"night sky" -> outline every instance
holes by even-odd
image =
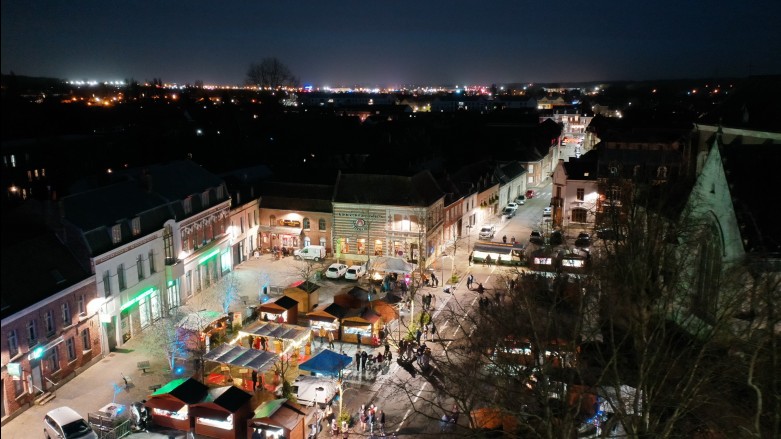
[[[305,84],[320,86],[369,86],[495,84],[518,82],[561,82],[701,78],[781,73],[781,0],[754,1],[695,0],[661,1],[524,1],[520,0],[448,1],[363,0],[359,1],[203,0],[178,1],[2,0],[2,73],[22,75],[106,81],[132,78],[141,82],[159,77],[165,82],[243,85],[249,64],[275,55]]]

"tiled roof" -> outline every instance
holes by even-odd
[[[444,195],[430,172],[424,171],[410,177],[391,175],[356,174],[340,174],[334,193],[333,202],[364,204],[369,204],[403,206],[417,206],[422,207],[429,206]]]

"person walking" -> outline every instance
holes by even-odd
[[[361,354],[361,368],[364,372],[366,369],[366,365],[368,358],[368,353],[365,351],[364,350]]]
[[[385,415],[384,411],[380,410],[378,410],[377,417],[376,415],[379,426],[379,432],[384,438],[385,434]]]
[[[320,327],[319,330],[319,335],[321,347],[325,342],[326,332],[324,327]]]
[[[435,323],[432,318],[431,323],[431,330],[430,330],[432,338],[432,340],[436,332],[436,328]]]
[[[419,327],[416,332],[416,341],[419,346],[420,344],[422,333]]]
[[[504,244],[508,243],[507,242],[507,237],[505,234],[502,239]]]
[[[474,280],[474,276],[470,273],[467,278],[467,286],[471,291],[471,287]]]
[[[262,350],[267,350],[267,342],[266,338],[261,336],[260,338],[260,342]]]
[[[252,388],[253,392],[256,390],[257,386],[258,379],[258,375],[257,370],[253,369],[252,370],[251,374],[252,384]]]
[[[436,276],[435,273],[432,272],[432,273],[431,277],[434,284],[433,286],[436,287],[439,285],[439,280]]]
[[[359,413],[359,419],[362,432],[366,432],[367,420],[367,412],[364,406],[362,404],[362,406]]]
[[[356,349],[355,358],[356,370],[360,370],[361,354],[361,352],[359,348],[357,351]]]
[[[333,331],[328,331],[328,333],[329,349],[335,349],[334,342],[334,338]]]
[[[390,353],[390,345],[388,341],[386,340],[385,339],[384,348],[384,355],[387,357]]]
[[[468,259],[469,266],[472,266],[473,260],[473,255],[474,254],[470,253]]]
[[[483,283],[478,283],[477,292],[482,295],[483,294],[485,290],[482,284]]]
[[[357,334],[356,332],[357,342],[357,347],[360,351],[361,345],[361,334],[359,331]]]

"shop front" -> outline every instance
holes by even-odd
[[[473,247],[472,254],[473,262],[478,263],[486,262],[488,257],[497,265],[520,265],[524,263],[524,246],[518,243],[512,244],[478,242]]]
[[[379,333],[381,319],[379,314],[369,307],[357,309],[350,309],[345,317],[342,321],[342,341],[357,343],[359,335],[362,344],[374,346],[378,346],[379,342],[378,331]]]
[[[219,439],[234,439],[246,437],[247,422],[252,416],[252,411],[249,405],[253,395],[232,385],[209,389],[209,394],[204,402],[193,404],[190,408],[190,413],[194,421],[194,430],[196,434]]]
[[[281,323],[298,324],[298,301],[288,296],[283,296],[273,302],[268,302],[259,306],[259,315],[261,320]]]
[[[153,393],[148,399],[145,404],[151,415],[154,424],[163,427],[188,432],[192,430],[192,424],[189,410],[191,405],[205,401],[208,394],[208,387],[202,383],[192,378],[181,378],[170,382]]]
[[[259,225],[259,230],[264,249],[271,250],[275,248],[281,251],[284,249],[285,253],[292,256],[294,250],[301,248],[302,230],[301,222],[297,220],[281,219],[272,218],[273,225],[267,226]]]

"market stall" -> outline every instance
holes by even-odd
[[[185,347],[188,351],[193,352],[199,351],[204,343],[206,351],[223,339],[228,327],[228,317],[223,313],[206,310],[201,310],[187,315],[177,323],[177,331],[179,339],[184,341]]]
[[[361,343],[367,345],[379,345],[378,332],[380,328],[380,315],[372,309],[367,307],[356,309],[349,309],[342,321],[342,341],[353,342],[357,342],[359,333],[361,338]]]
[[[484,262],[489,255],[491,260],[498,265],[521,265],[524,258],[524,246],[519,243],[513,243],[483,242],[479,242],[474,244],[472,252],[473,262],[478,263]]]
[[[292,298],[298,302],[298,309],[299,313],[306,313],[312,310],[319,302],[319,291],[320,286],[312,282],[307,281],[307,282],[300,281],[291,285],[283,291],[283,295]]]
[[[306,316],[309,321],[309,326],[317,331],[321,328],[332,332],[337,340],[341,338],[341,321],[347,313],[348,309],[340,304],[332,303],[327,307],[307,313]]]
[[[238,331],[238,339],[242,344],[247,343],[247,346],[257,349],[261,349],[265,344],[266,350],[282,355],[287,354],[292,354],[297,357],[300,355],[300,349],[309,343],[310,339],[310,328],[296,325],[277,323],[267,321],[259,320],[243,328]],[[265,343],[261,339],[265,339]]]
[[[259,306],[259,315],[261,320],[275,322],[280,322],[293,324],[297,324],[298,318],[298,301],[288,296],[283,296],[272,302],[268,302]]]
[[[209,389],[208,395],[204,401],[190,406],[190,413],[194,421],[194,430],[196,434],[221,439],[234,439],[246,436],[247,420],[252,418],[252,412],[250,404],[252,398],[251,394],[234,386],[225,386]]]
[[[147,400],[145,404],[149,410],[154,424],[160,426],[188,432],[192,429],[192,425],[189,410],[190,405],[204,401],[208,394],[208,387],[202,383],[192,378],[181,378],[170,382],[153,393]]]
[[[252,390],[253,386],[249,382],[252,369],[259,374],[271,371],[279,359],[279,355],[267,351],[226,344],[212,350],[204,356],[204,360],[220,364],[222,366],[219,370],[208,375],[207,382],[213,385],[223,385],[232,382],[248,390]]]
[[[277,400],[266,401],[255,408],[252,419],[247,422],[247,439],[254,439],[261,438],[274,439],[304,439],[307,433],[305,424],[306,412],[303,407],[286,399],[275,399]]]

